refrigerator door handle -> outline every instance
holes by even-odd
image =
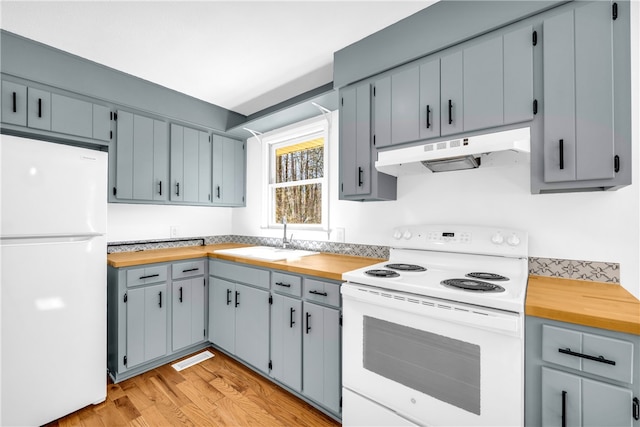
[[[49,235],[39,236],[17,235],[12,235],[0,236],[0,241],[3,245],[16,244],[35,244],[58,243],[66,243],[85,242],[97,237],[103,236],[103,233],[87,233],[85,234],[71,234]]]

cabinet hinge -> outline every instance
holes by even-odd
[[[203,336],[206,337],[206,329],[203,329]]]
[[[113,139],[113,133],[114,132],[110,131],[110,139]]]
[[[208,200],[211,201],[211,196],[209,193],[208,198]]]
[[[343,107],[344,103],[344,98],[341,98],[341,104]]]
[[[376,88],[374,85],[373,90],[373,95],[375,98],[376,94]]]
[[[126,354],[123,358],[123,364],[126,365],[127,365],[127,358]]]
[[[533,31],[532,36],[532,45],[535,46],[537,45],[537,31]]]
[[[270,360],[268,364],[269,371],[270,370],[272,370],[272,361]]]
[[[273,298],[270,294],[269,299],[269,304],[272,305],[273,303]]]
[[[116,196],[117,192],[117,191],[116,187],[113,187],[113,195]]]
[[[614,172],[618,173],[620,169],[620,159],[618,155],[615,155],[614,158]]]
[[[340,397],[340,408],[342,408],[342,397]]]
[[[538,111],[538,102],[539,101],[535,100],[533,102],[533,114],[536,115]]]
[[[638,398],[634,397],[632,401],[633,403],[632,413],[633,419],[637,421],[640,420],[640,402]]]
[[[123,299],[124,303],[127,303],[128,299],[128,295],[129,294],[125,293]]]
[[[376,136],[374,133],[373,138],[373,144],[375,147],[376,143]]]
[[[342,182],[341,184],[341,190],[343,193],[344,190],[344,186]]]
[[[110,112],[110,120],[113,120],[113,112]]]
[[[614,2],[612,5],[612,19],[615,20],[617,19],[618,15],[618,7],[617,3]]]
[[[206,287],[206,279],[203,278],[203,287]]]
[[[244,195],[242,198],[242,202],[245,202],[245,198]]]
[[[343,324],[343,317],[341,313],[339,320],[339,325],[342,326]]]
[[[117,112],[113,113],[113,120],[116,121],[117,121],[118,115],[117,117]]]

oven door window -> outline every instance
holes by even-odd
[[[364,335],[363,352],[364,368],[393,381],[480,416],[480,347],[477,345],[371,317],[364,316]]]

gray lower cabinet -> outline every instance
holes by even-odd
[[[526,316],[525,347],[526,352],[525,373],[525,425],[564,426],[638,426],[640,414],[640,359],[637,354],[640,349],[640,336],[620,333]]]
[[[245,174],[246,152],[244,142],[218,135],[212,135],[212,142],[213,161],[212,172],[212,201],[214,205],[233,206],[243,206],[245,203]]]
[[[283,383],[297,392],[302,392],[302,303],[300,299],[277,294],[272,295],[271,320],[271,360],[272,366],[270,374],[273,378]]]
[[[108,267],[107,286],[108,301],[107,306],[107,368],[115,383],[176,359],[207,345],[206,324],[208,305],[205,264],[204,259],[184,262],[154,264],[123,268]]]

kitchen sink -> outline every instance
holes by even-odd
[[[245,247],[230,249],[215,250],[214,253],[224,254],[228,255],[237,256],[267,261],[279,261],[284,260],[291,261],[299,259],[306,256],[318,254],[318,252],[293,249],[287,249],[275,247],[263,246],[255,246],[251,247]]]

